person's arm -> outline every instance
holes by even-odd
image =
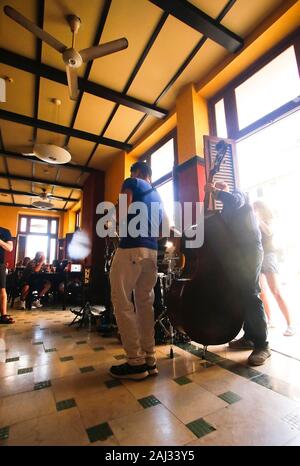
[[[43,265],[45,261],[45,257],[41,257],[41,258],[37,264],[35,265],[34,270],[35,274],[37,272],[40,272]]]
[[[222,202],[227,211],[230,210],[232,211],[240,209],[244,204],[245,206],[246,200],[245,196],[242,192],[236,191],[232,193],[220,190],[216,190],[214,194],[216,198]]]
[[[226,182],[217,182],[215,183],[207,183],[205,186],[205,191],[212,193],[215,199],[220,200],[223,204],[223,212],[226,211],[227,213],[235,211],[239,209],[244,206],[247,202],[247,195],[239,190],[236,190],[232,193],[229,192],[229,188]]]
[[[0,239],[0,247],[5,250],[5,251],[10,252],[13,250],[13,242],[11,241],[4,241]]]
[[[273,227],[272,223],[267,223],[262,220],[259,220],[259,224],[261,231],[267,235],[268,236],[272,236],[273,234]]]

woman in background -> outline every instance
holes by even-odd
[[[295,334],[295,330],[292,326],[290,312],[287,304],[282,294],[278,277],[278,262],[276,253],[276,249],[273,243],[273,214],[263,201],[258,200],[253,203],[254,210],[257,216],[262,236],[262,242],[264,253],[264,258],[262,266],[260,279],[261,293],[261,298],[263,302],[268,321],[269,326],[271,326],[271,312],[267,294],[268,287],[273,295],[287,323],[287,327],[283,335],[286,336],[292,336]]]

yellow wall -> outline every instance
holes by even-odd
[[[17,235],[18,221],[18,215],[26,215],[50,217],[58,217],[60,221],[59,222],[59,236],[61,239],[63,232],[63,214],[60,212],[50,212],[40,211],[36,209],[25,209],[17,207],[9,206],[0,206],[0,226],[9,229],[11,233],[11,235],[15,237]]]
[[[72,209],[71,209],[66,212],[64,212],[63,219],[62,233],[62,237],[65,238],[67,233],[72,233],[75,231],[76,213],[77,211],[81,209],[82,205],[82,204],[81,200],[79,200]]]
[[[116,203],[121,185],[125,177],[125,161],[126,153],[122,152],[116,155],[106,172],[105,179],[105,200],[111,202]]]
[[[130,176],[130,168],[133,163],[137,160],[137,158],[125,152],[121,152],[117,155],[116,155],[106,172],[105,179],[105,200],[111,202],[115,204],[117,200],[123,180]]]
[[[197,94],[193,84],[190,84],[185,87],[179,95],[176,102],[177,118],[178,159],[178,164],[182,164],[194,156],[204,157],[203,138],[204,135],[209,135],[208,112],[206,100]]]

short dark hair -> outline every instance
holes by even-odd
[[[151,168],[146,162],[138,161],[139,162],[135,162],[131,167],[130,171],[133,172],[139,170],[144,177],[149,177],[150,179],[152,175],[152,171]]]

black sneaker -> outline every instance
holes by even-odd
[[[251,341],[246,339],[246,338],[243,337],[239,339],[229,342],[229,347],[232,349],[241,350],[254,349],[254,343]]]
[[[147,368],[149,375],[156,375],[158,374],[158,370],[156,364],[152,365],[148,365],[147,363]]]
[[[109,372],[112,377],[120,379],[126,379],[141,380],[147,377],[148,377],[149,373],[146,364],[134,366],[127,363],[125,363],[120,365],[111,367]]]
[[[256,366],[263,365],[267,359],[271,356],[271,352],[268,347],[264,349],[255,349],[251,354],[248,359],[248,364],[252,366]]]

